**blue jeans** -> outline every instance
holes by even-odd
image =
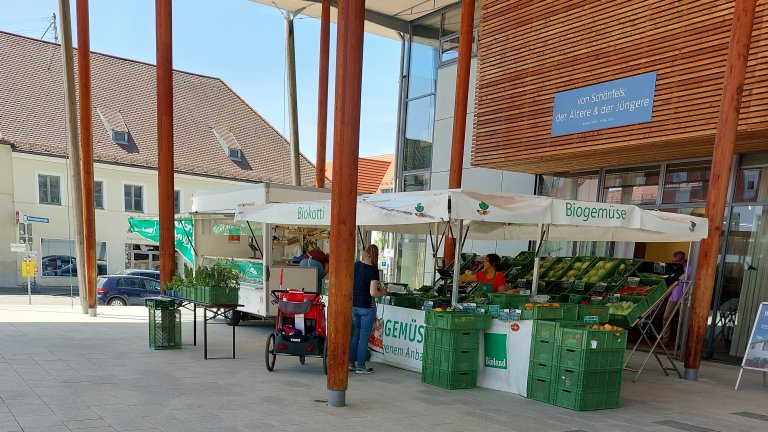
[[[376,308],[368,308],[352,307],[353,316],[354,330],[350,344],[350,364],[355,364],[358,369],[366,368],[365,363],[367,347],[370,334],[373,328],[376,310]]]

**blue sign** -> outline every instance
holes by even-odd
[[[29,222],[45,223],[49,223],[49,218],[32,216],[25,216],[26,221]]]
[[[552,121],[551,137],[641,123],[652,121],[652,116],[656,79],[656,72],[652,72],[561,92],[555,94]]]
[[[746,349],[743,359],[742,366],[744,368],[763,370],[768,372],[768,303],[761,303],[758,308],[758,311]]]

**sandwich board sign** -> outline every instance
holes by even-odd
[[[737,381],[735,389],[737,389],[744,369],[750,369],[762,371],[764,374],[764,385],[766,382],[766,373],[768,373],[768,302],[762,302],[759,306],[757,315],[748,342]]]

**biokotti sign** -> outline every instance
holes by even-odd
[[[655,94],[656,72],[651,72],[606,82],[556,93],[553,106],[551,136],[557,136],[641,123],[651,122]]]

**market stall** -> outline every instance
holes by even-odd
[[[594,400],[614,398],[618,402],[618,388],[607,394],[594,390],[585,404],[579,397],[571,401],[573,389],[553,384],[559,360],[572,367],[566,371],[581,380],[581,370],[591,370],[592,362],[610,371],[612,380],[619,379],[627,336],[618,326],[608,325],[609,306],[601,303],[600,317],[593,321],[613,331],[594,334],[602,343],[581,346],[582,336],[560,340],[555,337],[558,326],[548,327],[554,320],[577,321],[577,303],[598,301],[607,304],[607,296],[627,285],[637,285],[642,279],[636,276],[640,263],[633,259],[581,257],[540,257],[529,253],[509,258],[514,283],[533,296],[518,296],[508,303],[492,301],[485,307],[459,298],[457,277],[454,282],[450,306],[495,317],[477,333],[475,328],[466,331],[468,339],[455,345],[460,348],[446,352],[445,347],[428,341],[430,335],[443,337],[462,330],[445,328],[429,320],[432,312],[383,304],[378,306],[379,319],[370,344],[373,360],[410,370],[421,371],[423,381],[449,388],[463,388],[476,385],[527,395],[531,381],[542,370],[528,371],[531,366],[544,366],[547,387],[555,390],[535,399],[550,401],[551,394],[562,391],[563,406],[575,409],[611,408]],[[707,234],[707,219],[676,214],[645,210],[629,205],[587,202],[503,193],[492,194],[463,190],[447,190],[361,196],[357,201],[357,226],[383,231],[422,234],[443,233],[450,229],[458,239],[536,240],[537,246],[546,240],[575,240],[661,242],[698,241]],[[330,224],[330,201],[239,206],[235,219],[313,226]],[[463,273],[459,246],[454,264],[454,275]],[[629,310],[649,305],[649,299],[636,297]],[[654,296],[668,288],[659,286],[648,287],[646,294]],[[435,355],[440,365],[442,355],[454,368],[435,367]],[[629,320],[616,310],[614,321],[630,325]],[[546,293],[546,300],[535,302],[539,288]],[[470,361],[461,356],[470,351],[477,357]],[[582,322],[576,332],[589,333]],[[467,313],[447,310],[448,316]],[[456,363],[472,369],[455,369]],[[532,354],[542,361],[532,363]],[[604,353],[600,351],[605,343],[609,349]]]

